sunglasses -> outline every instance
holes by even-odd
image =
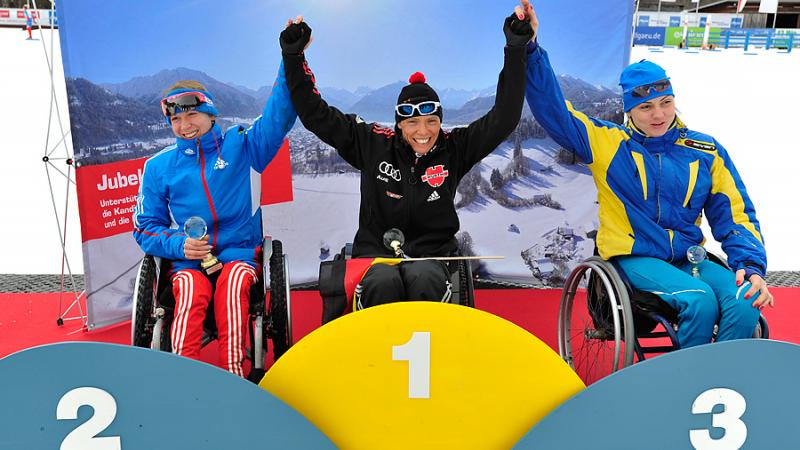
[[[652,90],[658,93],[664,92],[671,87],[671,83],[668,79],[664,79],[652,83],[636,87],[631,90],[633,97],[638,98],[645,98],[649,95]]]
[[[213,106],[213,101],[201,92],[191,91],[176,94],[165,98],[161,100],[161,107],[163,115],[167,117],[171,117],[177,113],[193,110],[205,103]]]
[[[430,115],[436,113],[440,107],[440,102],[432,101],[427,101],[415,104],[405,103],[396,105],[396,113],[402,117],[412,117],[416,110],[420,116]]]

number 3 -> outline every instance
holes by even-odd
[[[701,393],[695,400],[692,406],[692,414],[703,414],[712,413],[713,407],[720,404],[724,406],[724,412],[714,413],[712,417],[712,427],[725,429],[723,437],[716,439],[711,438],[709,430],[705,429],[694,429],[689,431],[690,441],[695,450],[730,450],[739,449],[745,443],[747,436],[747,428],[744,422],[740,420],[746,409],[746,402],[744,397],[734,390],[722,388],[714,388]]]
[[[116,415],[117,407],[115,400],[108,392],[97,388],[89,387],[80,387],[67,392],[61,399],[57,406],[56,416],[57,420],[74,420],[78,418],[78,411],[80,407],[85,405],[94,408],[94,413],[92,417],[68,434],[61,444],[60,450],[121,450],[120,436],[106,437],[95,437],[112,423]]]

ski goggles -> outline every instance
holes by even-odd
[[[664,79],[651,83],[647,84],[633,88],[630,92],[634,98],[645,98],[649,96],[651,91],[656,91],[654,92],[661,93],[667,91],[671,86],[669,79]]]
[[[405,103],[396,105],[395,109],[398,116],[403,117],[410,117],[414,116],[415,111],[421,116],[435,114],[441,106],[440,102],[434,101],[426,101],[415,104]]]
[[[213,102],[208,96],[201,92],[197,91],[190,91],[172,95],[161,100],[161,107],[163,115],[167,117],[171,117],[177,113],[189,111],[197,109],[200,105],[207,104],[213,107]]]

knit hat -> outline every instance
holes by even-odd
[[[166,95],[163,96],[162,101],[172,96],[183,93],[192,92],[197,92],[202,94],[206,97],[206,101],[193,108],[188,108],[187,111],[192,110],[205,113],[211,116],[218,116],[219,114],[214,105],[213,96],[207,91],[198,89],[182,88],[170,90]],[[184,111],[179,107],[175,107],[175,115]],[[169,126],[171,121],[169,116],[165,116],[165,120]]]
[[[409,78],[409,84],[402,88],[397,100],[397,105],[407,103],[411,103],[415,104],[426,101],[431,101],[440,102],[439,97],[432,87],[427,84],[425,76],[420,72],[415,72]],[[395,119],[396,123],[408,118],[421,115],[418,109],[414,109],[412,116],[406,117],[400,116],[395,111]],[[435,112],[430,115],[435,115],[442,119],[442,109],[440,105]]]
[[[624,111],[627,112],[638,105],[651,99],[667,95],[674,95],[671,85],[659,92],[655,89],[649,89],[645,97],[634,96],[634,90],[636,87],[643,86],[662,80],[670,80],[662,67],[652,62],[646,60],[642,60],[625,68],[621,74],[619,84],[622,88],[623,92],[623,101]]]

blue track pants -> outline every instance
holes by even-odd
[[[749,299],[743,299],[751,284],[747,280],[740,286],[736,286],[735,273],[717,264],[707,260],[699,264],[699,279],[691,275],[692,264],[687,262],[672,264],[656,258],[635,256],[617,257],[616,261],[634,288],[656,294],[679,312],[679,329],[677,334],[680,345],[684,348],[709,343],[712,337],[714,324],[720,324],[716,339],[720,341],[747,338],[752,337],[761,312],[751,305],[757,294]]]

